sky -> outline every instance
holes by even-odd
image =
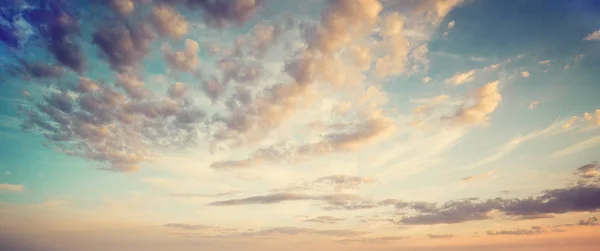
[[[0,249],[17,251],[142,250],[146,251],[231,250],[403,250],[410,251],[495,250],[596,250],[600,242],[600,133],[600,2],[592,0],[540,0],[518,1],[486,0],[101,0],[7,0],[0,5]]]

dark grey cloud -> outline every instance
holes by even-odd
[[[66,73],[65,68],[61,66],[38,62],[28,62],[24,60],[19,60],[19,65],[15,69],[27,76],[31,76],[31,77],[40,79],[49,78],[57,78],[62,77]]]
[[[405,217],[399,220],[399,224],[414,225],[451,224],[473,221],[490,219],[489,213],[493,210],[497,210],[516,220],[525,220],[552,217],[552,214],[560,214],[574,212],[590,212],[600,209],[600,187],[594,186],[575,186],[566,188],[543,191],[540,196],[523,199],[517,198],[505,199],[507,198],[499,198],[481,201],[472,199],[460,201],[454,201],[448,202],[441,206],[432,209],[428,209],[428,213]]]
[[[69,68],[78,73],[82,73],[86,67],[85,56],[82,49],[76,41],[75,36],[78,32],[78,21],[73,18],[68,14],[64,12],[61,12],[53,18],[48,26],[46,33],[49,43],[48,49],[59,63]]]
[[[120,71],[126,70],[137,65],[147,54],[151,43],[156,37],[152,32],[149,26],[143,22],[135,25],[127,24],[122,24],[106,26],[96,31],[93,35],[93,43],[97,45],[106,57],[113,69]]]

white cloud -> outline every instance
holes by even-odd
[[[584,40],[592,41],[593,40],[600,40],[600,30],[598,30],[594,32],[585,37]]]
[[[453,76],[445,81],[446,84],[459,85],[461,85],[470,82],[474,80],[474,76],[476,72],[476,70],[472,70],[467,72],[461,73],[457,73]]]
[[[452,29],[455,25],[455,21],[453,20],[449,22],[447,27],[449,28],[447,29]]]

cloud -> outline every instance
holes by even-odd
[[[345,190],[358,189],[360,186],[373,184],[378,181],[374,178],[370,177],[366,177],[347,175],[330,175],[317,178],[311,181],[306,181],[299,184],[294,184],[282,189],[275,189],[275,191],[305,191],[309,190],[316,191],[330,191],[332,190],[338,192]]]
[[[291,193],[278,193],[276,194],[272,194],[261,196],[254,196],[241,199],[235,199],[223,201],[218,201],[210,203],[209,205],[216,206],[231,206],[240,205],[263,204],[274,204],[286,201],[312,200],[315,198],[307,195]]]
[[[455,238],[455,236],[451,234],[438,234],[440,235],[432,234],[428,234],[428,237],[434,239],[442,239]]]
[[[412,208],[422,212],[419,214],[406,216],[396,221],[392,221],[397,224],[410,225],[421,225],[454,224],[472,221],[478,221],[491,219],[490,212],[499,212],[514,220],[525,220],[545,218],[551,218],[555,214],[562,214],[578,212],[592,212],[600,209],[600,188],[595,184],[579,184],[579,185],[563,188],[542,191],[540,195],[534,197],[522,198],[497,198],[485,200],[479,200],[475,198],[465,199],[461,200],[449,201],[439,206],[432,204],[424,208],[419,209],[414,203],[397,203],[396,208],[401,209],[408,208]],[[596,162],[578,169],[575,173],[586,178],[586,172],[597,169]]]
[[[583,178],[592,178],[600,176],[600,164],[597,162],[593,162],[580,167],[575,171],[575,174]]]
[[[591,149],[599,145],[600,145],[600,136],[596,136],[591,138],[590,138],[583,141],[570,146],[555,152],[550,155],[551,157],[556,158],[564,157],[570,155],[574,154]]]
[[[106,26],[93,33],[93,43],[97,45],[106,57],[113,69],[121,71],[130,69],[135,66],[145,57],[148,52],[151,42],[155,39],[155,35],[151,32],[149,27],[144,23],[134,25],[120,25]]]
[[[471,82],[474,80],[474,76],[476,72],[476,70],[472,70],[467,72],[461,73],[457,73],[453,76],[445,80],[445,83],[448,84],[457,85],[461,85],[466,83]]]
[[[250,1],[246,0],[233,0],[227,1],[219,0],[215,1],[209,0],[163,0],[163,2],[170,4],[184,4],[186,7],[194,9],[199,8],[204,12],[205,20],[207,24],[219,27],[223,27],[232,23],[242,24],[246,21],[263,5],[264,1],[262,0],[254,0]]]
[[[395,121],[390,118],[386,117],[376,111],[364,116],[371,116],[363,119],[365,120],[349,123],[345,126],[345,130],[332,130],[322,135],[319,141],[297,145],[285,144],[277,144],[267,148],[262,148],[255,151],[249,158],[238,160],[229,160],[214,162],[210,167],[220,169],[232,169],[249,167],[264,162],[278,163],[285,162],[294,162],[336,151],[352,151],[356,150],[393,133],[396,129]]]
[[[551,60],[541,60],[543,61],[539,61],[538,64],[542,65],[546,65],[548,66],[552,64]]]
[[[175,10],[165,5],[160,5],[158,6],[154,6],[151,13],[151,17],[152,23],[156,29],[161,35],[165,36],[169,36],[173,38],[178,38],[182,36],[187,34],[188,30],[188,23],[186,19],[182,16]]]
[[[502,96],[498,90],[498,81],[493,81],[478,89],[474,93],[472,102],[463,104],[456,112],[453,116],[446,117],[442,117],[442,120],[446,120],[458,124],[463,124],[467,125],[485,123],[489,120],[489,114],[494,112],[502,100]]]
[[[532,101],[529,106],[529,108],[528,106],[529,110],[532,110],[536,108],[540,103],[540,101]]]
[[[171,223],[169,224],[165,224],[164,227],[171,228],[179,229],[184,230],[190,231],[199,230],[208,230],[216,228],[212,226],[202,225],[195,225],[187,224],[175,223]]]
[[[600,127],[600,109],[597,109],[594,114],[594,115],[591,114],[586,112],[583,117],[584,120],[588,122],[591,127]],[[594,117],[595,114],[595,119]]]
[[[552,232],[563,232],[566,230],[559,228],[546,228],[538,226],[534,226],[530,228],[532,229],[523,229],[511,230],[491,231],[487,231],[486,234],[491,236],[504,235],[534,235]]]
[[[304,220],[304,222],[318,223],[323,224],[336,224],[339,222],[345,220],[342,218],[338,218],[330,216],[319,216],[317,217]]]
[[[530,75],[531,74],[527,71],[523,71],[520,73],[523,78],[528,78]]]
[[[199,52],[199,46],[197,42],[190,39],[185,39],[185,49],[181,51],[174,51],[168,46],[164,46],[161,48],[164,57],[168,65],[173,69],[186,72],[194,72],[200,63]]]
[[[596,40],[600,40],[600,30],[594,32],[589,34],[589,35],[584,38],[584,40],[592,41]]]
[[[78,32],[78,24],[76,20],[67,13],[57,9],[58,13],[51,15],[51,19],[45,31],[49,44],[48,50],[59,63],[69,68],[78,73],[83,73],[86,67],[85,56],[82,49],[76,41],[75,36]]]
[[[600,223],[597,217],[592,217],[585,220],[580,220],[578,223],[578,225],[583,226],[596,226],[600,225]]]
[[[477,179],[483,178],[491,176],[494,172],[493,170],[491,171],[474,176],[470,176],[460,179],[463,181],[470,182],[468,181],[473,181]]]
[[[133,0],[109,0],[108,2],[110,7],[117,13],[121,16],[127,16],[133,12],[135,6]]]
[[[52,78],[58,78],[64,76],[66,72],[64,67],[56,65],[47,64],[39,62],[35,62],[31,63],[24,60],[19,60],[20,65],[21,67],[17,70],[28,76],[39,79]]]
[[[318,50],[326,56],[338,50],[349,42],[355,37],[360,35],[360,32],[371,28],[375,24],[382,7],[379,1],[368,0],[366,1],[330,1],[326,10],[321,19],[320,27],[312,30],[308,36],[308,40],[309,48],[313,48]]]
[[[449,22],[447,26],[449,28],[447,29],[452,29],[455,25],[455,21],[453,20]]]
[[[25,186],[23,185],[17,185],[5,183],[1,183],[0,186],[0,191],[20,192],[22,192],[25,190]]]
[[[226,192],[217,193],[211,194],[207,194],[191,193],[175,194],[171,194],[168,196],[175,197],[182,197],[186,198],[201,197],[208,197],[206,198],[215,197],[221,197],[232,196],[240,193],[240,191],[228,191]]]
[[[494,153],[486,157],[485,158],[465,167],[465,169],[469,169],[474,168],[488,164],[497,161],[506,155],[512,152],[518,148],[522,144],[542,137],[546,137],[558,134],[564,132],[563,125],[564,121],[559,121],[553,123],[544,129],[536,130],[522,136],[515,137],[503,144],[494,151]]]

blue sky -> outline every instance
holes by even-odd
[[[168,250],[167,242],[184,251],[203,246],[216,250],[244,247],[251,249],[277,249],[294,242],[329,249],[471,250],[485,245],[503,250],[545,248],[540,242],[562,241],[553,248],[591,250],[599,231],[597,217],[600,185],[600,103],[597,65],[600,60],[600,4],[592,0],[564,1],[427,0],[423,1],[364,0],[350,1],[222,1],[168,0],[40,1],[13,0],[0,6],[0,89],[0,206],[1,246],[17,250],[69,250],[77,246],[100,251],[99,241],[109,241],[115,250]],[[123,233],[128,231],[140,232],[138,240]],[[80,239],[57,242],[75,233]],[[59,239],[47,233],[60,230]]]

